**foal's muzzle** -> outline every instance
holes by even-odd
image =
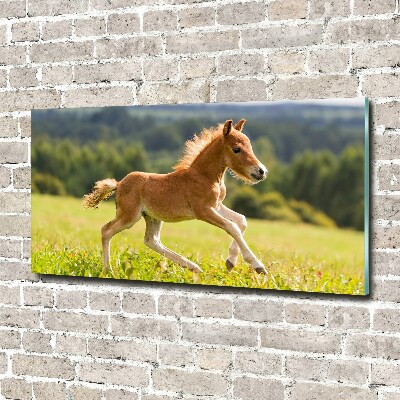
[[[268,173],[268,171],[266,167],[264,166],[259,166],[255,171],[251,173],[251,177],[255,180],[257,181],[261,181],[265,179]]]

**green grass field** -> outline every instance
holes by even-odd
[[[56,197],[44,195],[32,195],[32,270],[36,273],[182,283],[195,283],[211,285],[349,294],[360,295],[364,293],[363,233],[348,230],[322,228],[310,225],[256,220],[249,220],[245,237],[250,247],[265,264],[268,270],[267,275],[258,275],[242,261],[229,273],[224,266],[231,238],[224,231],[200,221],[190,221],[172,224],[164,224],[161,237],[165,245],[199,264],[204,272],[194,277],[191,272],[172,263],[150,250],[143,244],[144,220],[139,221],[134,227],[115,236],[111,244],[112,260],[112,273],[102,277],[100,227],[115,216],[114,200],[101,204],[98,210],[84,210],[79,199],[67,197]]]

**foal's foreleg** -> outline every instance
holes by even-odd
[[[216,211],[225,218],[235,223],[239,228],[242,233],[242,235],[247,227],[247,222],[245,216],[234,211],[223,205]],[[226,260],[226,267],[230,270],[236,265],[240,251],[239,245],[234,238],[230,244],[228,257]]]
[[[245,261],[249,263],[258,273],[265,273],[266,271],[264,266],[262,262],[255,257],[254,253],[250,249],[244,239],[242,233],[237,224],[225,218],[221,215],[213,208],[199,210],[196,214],[196,218],[204,221],[214,225],[223,229],[230,235],[231,235],[238,245]]]
[[[150,248],[167,258],[181,266],[185,267],[194,272],[202,272],[201,268],[196,264],[182,256],[169,249],[162,244],[160,240],[160,233],[162,225],[162,221],[160,221],[148,216],[145,216],[146,226],[146,230],[145,234],[144,243]]]

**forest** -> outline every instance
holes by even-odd
[[[230,118],[247,118],[244,130],[251,140],[255,154],[269,170],[268,179],[254,186],[246,186],[227,175],[226,182],[228,188],[227,205],[251,218],[311,223],[316,225],[345,227],[364,230],[364,110],[359,107],[320,106],[315,104],[304,105],[292,103],[285,105],[257,106],[246,103],[239,106],[234,104],[204,105],[113,107],[100,109],[70,110],[35,110],[32,114],[32,192],[81,197],[89,191],[96,180],[113,177],[120,181],[130,171],[169,172],[178,159],[185,141],[206,127],[213,126]]]

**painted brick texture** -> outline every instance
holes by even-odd
[[[1,0],[0,5],[0,399],[97,399],[101,400],[246,399],[303,400],[320,399],[400,400],[400,89],[399,2],[395,0],[370,1],[356,0],[218,0],[110,0]],[[334,97],[368,96],[371,100],[371,210],[372,216],[371,295],[366,299],[270,292],[241,292],[237,290],[141,285],[128,282],[108,282],[39,276],[30,273],[30,109],[140,104],[321,98]]]

